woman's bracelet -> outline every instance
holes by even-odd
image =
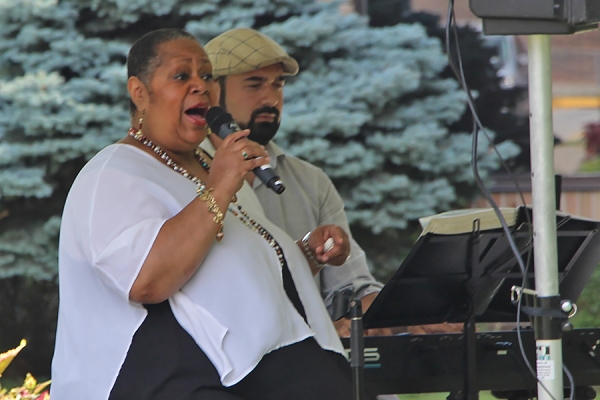
[[[219,226],[218,231],[216,235],[216,239],[219,243],[223,238],[224,234],[223,231],[224,219],[224,215],[221,211],[216,202],[211,192],[212,192],[213,188],[207,190],[203,187],[198,187],[197,192],[199,199],[208,203],[207,205],[210,212],[215,214],[213,218],[213,222]]]
[[[318,268],[318,269],[322,269],[326,264],[318,261],[314,252],[310,247],[308,243],[308,238],[309,238],[312,231],[310,231],[301,239],[300,244],[302,249],[308,261]]]

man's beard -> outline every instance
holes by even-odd
[[[247,125],[247,126],[239,125],[243,129],[250,129],[250,133],[248,139],[252,140],[264,146],[275,136],[280,124],[280,113],[276,108],[267,106],[258,109],[253,112]],[[275,117],[272,122],[256,122],[256,119],[259,114],[271,114]]]

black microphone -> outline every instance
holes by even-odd
[[[230,114],[220,107],[215,106],[210,108],[206,113],[205,118],[214,134],[217,134],[220,138],[225,139],[228,135],[241,130]],[[270,188],[278,194],[280,194],[285,190],[285,186],[279,177],[275,173],[270,165],[268,164],[253,169],[254,174],[268,187]]]

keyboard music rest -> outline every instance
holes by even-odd
[[[365,382],[374,394],[398,394],[440,392],[454,392],[463,390],[464,373],[463,351],[462,347],[463,333],[412,335],[365,337]],[[521,357],[516,331],[477,332],[476,347],[477,363],[477,390],[511,391],[516,390],[531,390],[536,393],[536,383]],[[576,387],[600,385],[600,355],[595,355],[595,346],[600,343],[600,328],[578,329],[563,334],[563,362],[573,374]],[[523,345],[530,363],[535,369],[535,342],[533,330],[522,330]],[[349,354],[349,339],[341,339]],[[564,377],[565,387],[569,380]]]

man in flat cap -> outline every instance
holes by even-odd
[[[351,242],[351,254],[349,259],[341,268],[325,265],[315,277],[326,305],[330,309],[333,293],[346,289],[361,290],[363,311],[367,309],[382,287],[369,272],[364,252],[352,238],[341,198],[331,181],[321,169],[290,155],[286,155],[272,140],[279,127],[283,103],[283,89],[286,76],[298,74],[299,64],[291,57],[276,42],[259,32],[251,29],[240,28],[225,32],[207,43],[204,48],[213,66],[213,74],[220,86],[220,105],[227,110],[242,129],[251,129],[248,138],[264,145],[270,154],[272,166],[287,188],[280,196],[271,190],[258,179],[251,179],[250,183],[258,197],[268,218],[295,239],[300,240],[318,226],[328,224],[339,225],[349,234]],[[339,334],[343,336],[349,336],[350,321],[343,319],[335,323]],[[209,139],[216,148],[220,140],[214,134]]]

